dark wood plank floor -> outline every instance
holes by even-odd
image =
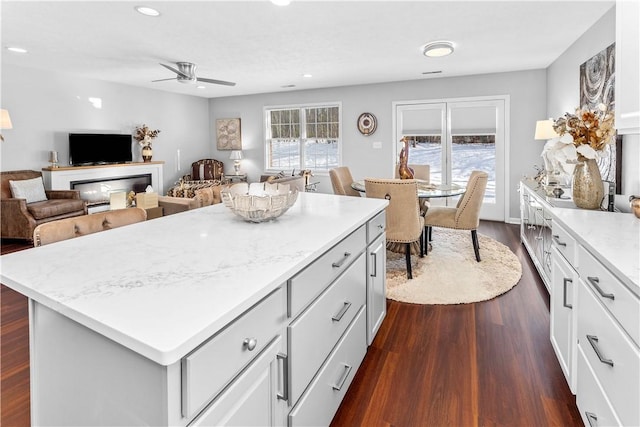
[[[483,221],[478,231],[507,245],[518,255],[523,267],[523,275],[518,285],[506,294],[489,301],[473,304],[436,306],[407,304],[388,300],[388,313],[331,426],[582,426],[580,416],[551,346],[549,336],[549,296],[524,248],[519,241],[519,226]]]
[[[580,416],[549,341],[549,297],[520,241],[517,226],[482,221],[479,231],[509,246],[519,257],[523,266],[523,278],[513,290],[493,300],[474,304],[439,306],[423,306],[388,301],[387,316],[333,421],[333,426],[581,426]],[[25,298],[2,285],[1,299],[1,426],[29,426],[29,368],[27,306]],[[3,241],[2,254],[30,246]]]

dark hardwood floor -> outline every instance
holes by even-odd
[[[507,293],[490,301],[463,305],[423,306],[388,301],[387,316],[333,421],[333,426],[581,426],[582,422],[549,340],[549,296],[519,239],[519,226],[482,221],[479,231],[509,246],[521,259],[524,274],[518,285]],[[1,426],[29,426],[29,364],[27,310],[26,299],[2,285],[1,299]],[[29,245],[2,241],[2,254],[22,249]]]

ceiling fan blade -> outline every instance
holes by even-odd
[[[164,64],[160,63],[160,65],[170,70],[178,75],[183,77],[185,78],[189,78],[190,76],[171,66]]]
[[[204,78],[197,77],[197,81],[202,82],[216,84],[230,86],[235,86],[236,84],[235,82],[231,82],[219,80]]]
[[[172,80],[176,80],[175,76],[174,78],[170,78],[164,79],[153,80],[152,82],[156,82],[165,81]]]

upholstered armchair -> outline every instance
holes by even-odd
[[[471,230],[472,242],[477,262],[481,261],[479,250],[479,245],[477,235],[477,229],[479,225],[479,215],[488,179],[488,173],[480,171],[472,171],[464,194],[458,202],[456,207],[431,207],[426,213],[424,218],[425,230],[425,236],[430,236],[431,232],[431,227],[441,227],[462,230]],[[428,253],[428,243],[424,248]]]
[[[204,188],[221,185],[224,172],[224,164],[220,161],[213,159],[201,159],[191,164],[191,172],[183,177],[171,188],[167,192],[167,196],[193,198],[197,190]]]
[[[423,246],[424,242],[423,235],[424,220],[420,213],[416,180],[384,179],[365,179],[366,197],[385,199],[389,200],[389,204],[386,209],[386,235],[387,245],[396,243],[404,246],[407,274],[408,279],[412,279],[411,253],[416,251],[413,247],[419,247],[421,257],[423,256],[424,250]]]
[[[351,196],[360,197],[360,193],[351,187],[352,182],[354,181],[349,168],[345,166],[332,169],[329,172],[334,194],[339,195],[344,195]]]
[[[1,172],[1,192],[0,197],[1,227],[1,238],[32,240],[34,229],[40,224],[56,220],[78,216],[87,214],[86,202],[80,198],[80,192],[76,190],[44,190],[43,184],[39,184],[38,193],[40,197],[31,198],[19,197],[14,197],[10,181],[37,182],[37,179],[42,180],[42,173],[38,171],[26,170]]]

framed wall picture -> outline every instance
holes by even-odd
[[[241,129],[241,118],[230,118],[228,119],[216,119],[217,150],[242,150]]]

